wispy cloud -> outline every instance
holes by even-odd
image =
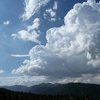
[[[22,16],[23,20],[27,20],[31,18],[42,6],[46,5],[49,1],[50,0],[25,0],[25,4],[24,13]]]
[[[10,56],[18,58],[23,57],[29,57],[29,55],[25,55],[17,54],[13,54]]]

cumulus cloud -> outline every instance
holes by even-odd
[[[40,36],[36,33],[36,31],[31,32],[33,33],[29,33],[29,32],[25,30],[22,30],[20,31],[16,34],[12,34],[12,38],[13,36],[15,40],[15,38],[21,39],[25,41],[30,41],[38,43],[40,42],[36,39]]]
[[[25,41],[30,41],[38,43],[39,43],[41,42],[37,39],[39,38],[38,29],[40,25],[40,21],[39,18],[36,18],[36,20],[35,18],[32,24],[32,25],[27,26],[27,29],[25,30],[20,30],[17,34],[13,34],[11,35],[14,39],[19,38],[17,39],[21,39]]]
[[[47,31],[46,36],[47,41],[46,45],[38,45],[34,47],[29,51],[30,59],[26,59],[23,63],[18,69],[14,69],[13,72],[13,73],[18,74],[26,74],[32,76],[45,76],[46,78],[47,79],[52,81],[57,80],[66,81],[67,83],[67,79],[71,80],[72,81],[82,81],[82,82],[87,80],[87,82],[92,82],[97,79],[100,79],[99,77],[100,67],[100,45],[99,47],[100,41],[100,2],[96,3],[96,1],[94,0],[87,0],[89,1],[83,3],[79,3],[75,4],[73,8],[68,12],[64,19],[64,25],[60,27],[56,27],[52,28]],[[93,77],[93,81],[92,79]]]
[[[31,18],[41,7],[46,5],[49,1],[50,0],[25,0],[25,4],[24,13],[22,16],[23,20],[27,20]]]
[[[44,18],[47,18],[49,16],[51,21],[56,21],[56,12],[58,8],[57,0],[56,2],[55,0],[53,7],[49,9],[46,9],[45,13],[44,14]]]
[[[52,9],[48,9],[47,8],[46,13],[49,13],[51,17],[55,17],[56,15],[56,11],[55,13]]]
[[[30,25],[27,27],[28,31],[36,29],[39,29],[40,23],[40,22],[39,18],[35,18],[32,24],[33,25]]]

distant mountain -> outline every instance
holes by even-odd
[[[37,85],[31,87],[21,86],[9,86],[4,88],[9,89],[15,91],[19,91],[32,93],[37,94],[52,95],[64,95],[75,96],[79,96],[83,97],[84,96],[92,96],[94,98],[99,98],[99,100],[100,100],[100,85],[92,84],[88,84],[76,83],[62,84],[54,84],[48,83],[45,83]]]
[[[16,85],[12,86],[5,86],[1,87],[3,88],[17,92],[28,92],[30,87],[19,85]]]

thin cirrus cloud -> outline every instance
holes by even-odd
[[[25,30],[20,30],[18,33],[10,35],[14,38],[12,39],[15,39],[17,38],[25,41],[31,41],[36,43],[40,43],[41,42],[37,39],[39,38],[38,29],[40,25],[40,21],[39,18],[36,18],[36,20],[35,18],[32,24],[32,25],[27,26],[27,29]]]
[[[50,0],[25,0],[25,6],[23,15],[21,16],[23,20],[27,20],[31,18],[41,7],[46,5],[49,1]]]
[[[21,58],[25,57],[29,57],[29,55],[25,55],[19,54],[13,54],[10,56],[14,57],[19,58],[23,57]]]
[[[26,59],[20,67],[12,71],[13,74],[18,74],[34,76],[45,76],[46,79],[51,81],[58,80],[63,82],[68,81],[67,79],[71,80],[69,81],[86,82],[94,82],[100,83],[100,81],[96,81],[94,80],[100,79],[99,77],[100,67],[100,45],[99,47],[100,41],[100,2],[95,3],[97,2],[94,0],[87,0],[89,1],[83,3],[79,3],[75,4],[73,8],[68,12],[64,19],[64,25],[60,27],[56,27],[49,29],[48,30],[46,33],[46,37],[47,41],[46,45],[37,45],[30,50],[29,53],[30,59]]]

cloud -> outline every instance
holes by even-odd
[[[56,21],[56,12],[58,8],[57,2],[55,0],[53,7],[49,9],[46,9],[45,13],[44,14],[44,18],[51,17],[49,18],[50,20],[51,21]]]
[[[30,25],[27,27],[28,31],[34,30],[37,29],[38,31],[40,24],[40,22],[39,18],[35,18],[32,24],[33,25]]]
[[[55,1],[53,6],[53,10],[57,10],[58,8],[58,6],[57,1]]]
[[[96,0],[87,0],[88,3],[92,5],[94,3],[95,3]]]
[[[83,3],[79,3],[75,4],[73,8],[68,12],[64,19],[64,25],[60,27],[56,27],[49,29],[46,33],[46,38],[47,42],[46,45],[38,45],[34,47],[29,51],[30,59],[26,59],[23,63],[19,68],[12,70],[13,74],[18,74],[34,76],[45,76],[46,78],[47,79],[53,82],[54,81],[64,81],[68,82],[67,78],[68,80],[76,82],[74,81],[85,82],[87,79],[87,82],[95,82],[96,79],[99,79],[100,67],[100,45],[99,47],[100,41],[100,2],[96,3],[95,1],[89,0],[88,1]],[[97,83],[100,82],[100,81],[96,81]]]
[[[67,78],[59,80],[58,79],[58,83],[62,83],[60,84],[65,83],[67,82],[67,83],[71,82],[78,83],[76,82],[89,83],[100,84],[100,74],[93,75],[91,74],[87,74],[85,75],[85,74],[81,76],[83,77],[71,78],[67,77]]]
[[[23,76],[10,76],[0,77],[0,86],[7,86],[20,85],[25,85],[29,86],[39,84],[39,83],[44,81],[45,79],[45,77],[41,76],[42,77],[36,76],[29,76],[25,75]],[[3,80],[3,81],[2,82],[2,80]]]
[[[20,31],[16,34],[12,34],[12,36],[15,40],[16,38],[21,39],[25,41],[30,41],[38,43],[40,42],[36,39],[40,36],[36,33],[36,31],[31,32],[33,33],[29,33],[29,32],[25,30],[22,30]]]
[[[56,11],[55,13],[52,9],[48,9],[47,8],[46,13],[49,13],[51,17],[55,17],[56,15]]]
[[[30,41],[38,43],[39,43],[41,42],[37,39],[39,38],[38,29],[40,25],[40,21],[39,18],[36,18],[36,20],[35,18],[32,24],[32,25],[27,26],[27,29],[25,30],[20,30],[17,34],[13,34],[11,35],[14,39],[19,38],[17,39],[21,39],[25,41]]]
[[[46,5],[49,1],[50,0],[25,0],[25,4],[24,13],[22,16],[23,20],[27,20],[31,18],[36,12],[40,10],[41,7]]]
[[[4,70],[0,69],[0,74],[4,73]]]
[[[29,55],[25,55],[17,54],[13,54],[10,56],[15,57],[19,57],[17,58],[24,57],[29,57]]]
[[[4,21],[3,24],[6,25],[6,26],[10,24],[10,21],[8,20],[6,21]]]

